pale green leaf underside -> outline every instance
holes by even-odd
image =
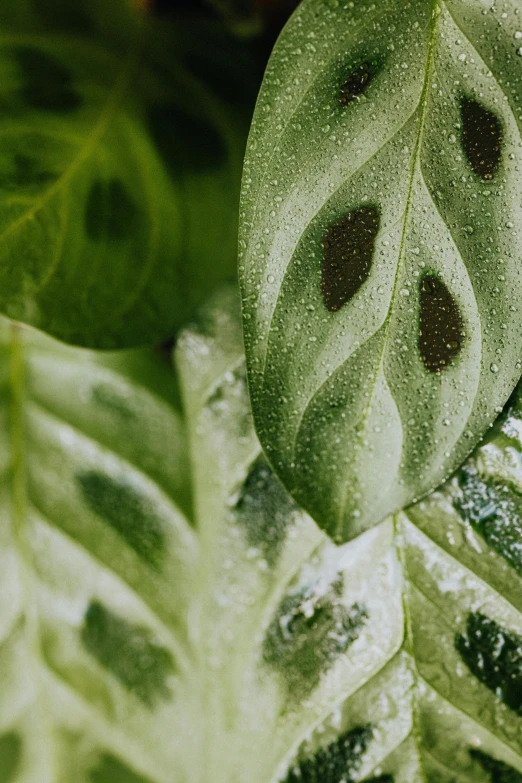
[[[235,303],[219,296],[205,312],[199,325],[183,334],[176,353],[186,400],[200,529],[204,585],[201,630],[205,706],[199,709],[203,725],[202,751],[189,780],[218,783],[248,779],[256,783],[332,783],[376,780],[383,783],[518,783],[522,770],[522,665],[521,536],[522,499],[520,406],[517,402],[455,478],[425,501],[341,547],[334,546],[312,521],[275,490],[251,428],[238,325],[233,315]],[[503,687],[482,675],[471,659],[480,647],[482,634],[482,668],[499,670]],[[332,744],[345,737],[344,765],[335,774]],[[511,660],[507,671],[503,651],[510,649]]]
[[[426,500],[342,546],[336,546],[288,496],[263,458],[251,421],[236,292],[217,295],[177,343],[176,364],[183,399],[184,423],[154,359],[134,352],[101,360],[12,327],[4,327],[0,368],[3,421],[0,601],[0,759],[12,766],[6,783],[279,783],[353,783],[518,783],[522,770],[522,622],[520,532],[522,527],[521,414],[517,400],[484,443],[450,482]]]
[[[272,464],[295,499],[338,541],[353,537],[434,487],[459,465],[504,404],[520,374],[520,277],[522,74],[519,3],[511,0],[498,7],[475,0],[415,0],[411,2],[339,3],[328,0],[304,0],[281,37],[268,68],[251,131],[245,166],[241,220],[241,272],[248,369],[257,431]],[[334,225],[363,209],[367,238],[378,223],[373,249],[364,263],[364,230],[346,242],[341,270],[329,266]],[[422,293],[426,281],[437,280],[446,292],[434,323],[423,326]],[[342,291],[352,274],[352,291]]]
[[[0,174],[0,312],[73,343],[106,348],[146,344],[170,337],[217,282],[233,273],[235,260],[236,194],[243,130],[231,113],[185,64],[196,42],[182,30],[165,26],[159,31],[131,14],[127,0],[106,3],[96,0],[74,5],[38,0],[5,4],[0,11],[0,103],[2,111]],[[176,40],[185,34],[186,44],[181,48]]]
[[[190,680],[191,664],[187,624],[187,606],[194,589],[196,542],[187,515],[190,511],[185,440],[182,420],[172,405],[172,379],[160,360],[144,353],[107,355],[102,360],[86,352],[66,348],[24,328],[0,322],[0,780],[4,783],[143,783],[147,781],[170,783],[180,748],[190,742],[177,703]],[[141,373],[149,378],[148,388],[132,379]]]

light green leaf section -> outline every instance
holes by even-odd
[[[304,736],[326,719],[345,694],[354,693],[393,656],[401,642],[402,620],[399,567],[392,545],[392,523],[347,546],[337,548],[288,497],[263,458],[252,425],[247,389],[236,291],[217,296],[203,314],[197,326],[181,335],[176,354],[186,407],[194,477],[194,493],[201,545],[200,622],[201,684],[205,704],[199,708],[203,724],[202,749],[190,781],[275,781],[285,772]]]
[[[343,546],[336,546],[292,502],[272,475],[251,429],[239,327],[234,293],[215,298],[196,326],[182,335],[176,352],[187,415],[202,559],[200,619],[202,747],[189,780],[227,782],[247,779],[261,783],[337,783],[341,780],[388,783],[517,783],[522,779],[522,604],[520,599],[522,502],[520,404],[517,398],[481,446],[453,478],[429,498]]]
[[[232,294],[214,299],[197,326],[183,334],[176,350],[189,424],[201,542],[204,603],[199,607],[204,698],[202,751],[190,780],[220,782],[250,780],[262,783],[337,783],[341,780],[383,783],[518,783],[522,778],[522,549],[522,439],[520,391],[489,436],[453,478],[428,498],[345,545],[336,546],[291,502],[270,472],[251,429],[239,330]]]
[[[141,353],[106,355],[102,360],[88,352],[66,348],[27,329],[1,321],[0,331],[0,780],[4,783],[165,783],[184,779],[178,767],[181,750],[192,742],[178,705],[191,680],[193,667],[187,623],[187,606],[194,593],[197,546],[191,523],[189,477],[183,422],[173,403],[176,391],[164,360]]]
[[[512,0],[495,5],[487,0],[414,0],[407,2],[304,0],[281,36],[268,67],[252,127],[245,163],[241,217],[240,263],[248,371],[257,431],[272,465],[296,500],[338,541],[350,539],[437,486],[460,464],[504,404],[520,375],[520,276],[522,76],[520,4]]]
[[[236,255],[237,207],[236,199],[245,134],[243,121],[186,63],[198,48],[197,31],[182,29],[181,23],[157,27],[130,11],[127,0],[111,2],[53,3],[46,0],[2,3],[0,11],[0,103],[3,118],[0,165],[0,311],[11,318],[28,323],[71,343],[106,348],[148,344],[171,337],[218,281],[234,274]]]
[[[290,498],[269,467],[254,433],[248,398],[237,293],[233,289],[216,295],[179,339],[175,353],[179,390],[172,385],[167,367],[145,351],[100,356],[62,346],[27,330],[5,325],[2,334],[2,524],[0,528],[0,774],[11,783],[244,783],[518,783],[522,778],[522,554],[522,408],[518,394],[486,440],[451,480],[428,498],[346,544],[336,546]]]

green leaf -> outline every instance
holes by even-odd
[[[348,540],[435,487],[457,467],[489,426],[520,377],[520,283],[522,71],[519,2],[508,0],[501,7],[474,0],[418,0],[386,3],[304,0],[279,40],[269,65],[250,134],[245,167],[241,217],[241,271],[248,370],[257,430],[272,465],[293,496],[336,541]]]
[[[28,329],[0,321],[0,780],[4,783],[168,783],[174,766],[180,776],[182,751],[192,742],[180,707],[193,670],[187,612],[194,591],[197,544],[193,527],[185,432],[172,373],[162,358],[144,351],[99,355],[67,347]]]
[[[186,29],[181,22],[156,26],[130,11],[126,0],[73,3],[30,0],[1,4],[0,25],[2,32],[0,102],[3,120],[0,168],[0,311],[13,319],[29,323],[71,343],[107,348],[147,344],[172,336],[217,282],[234,274],[236,259],[237,203],[245,124],[242,114],[216,94],[213,86],[189,66],[203,42],[197,28]],[[223,43],[224,34],[214,29],[214,38]]]
[[[177,351],[194,470],[203,576],[200,650],[206,665],[201,686],[204,693],[205,760],[200,779],[222,782],[247,778],[255,783],[331,783],[363,781],[374,783],[514,783],[522,779],[522,612],[520,542],[517,526],[522,525],[522,386],[486,440],[452,479],[430,497],[342,546],[337,546],[285,496],[260,451],[251,429],[238,323],[232,316],[236,303],[219,296],[179,341]]]
[[[180,337],[176,349],[177,383],[161,358],[146,351],[99,355],[61,345],[30,330],[3,324],[0,360],[1,489],[0,546],[0,772],[11,783],[227,783],[246,780],[253,783],[520,783],[522,773],[522,627],[521,568],[513,542],[522,516],[522,386],[487,439],[452,479],[430,497],[339,547],[289,498],[266,462],[254,432],[248,397],[237,293],[233,290],[218,293]]]

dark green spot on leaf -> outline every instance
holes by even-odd
[[[162,523],[156,515],[145,497],[124,480],[116,479],[95,471],[80,474],[77,478],[86,501],[92,510],[106,521],[136,552],[143,560],[157,567],[165,545],[165,535]]]
[[[304,699],[318,684],[322,676],[359,636],[368,616],[364,608],[357,604],[347,608],[342,601],[343,581],[341,576],[325,590],[319,590],[316,585],[286,597],[282,602],[267,631],[263,646],[263,660],[282,675],[292,698]]]
[[[224,163],[228,155],[226,146],[222,136],[217,128],[206,118],[190,114],[175,104],[155,107],[149,114],[149,120],[151,131],[159,152],[174,176],[178,176],[181,169],[194,171],[216,167]]]
[[[147,628],[133,624],[111,612],[97,601],[93,601],[86,612],[82,634],[82,640],[85,646],[101,665],[110,671],[122,684],[145,704],[152,709],[159,700],[167,700],[171,693],[166,680],[175,670],[173,658],[169,650],[154,641],[152,632]]]
[[[24,154],[16,154],[13,160],[13,167],[11,171],[3,171],[0,174],[0,188],[4,190],[15,190],[22,188],[33,186],[42,186],[50,183],[56,180],[57,174],[41,168],[37,158],[30,157]]]
[[[464,98],[461,102],[462,134],[462,143],[469,162],[474,172],[484,180],[492,180],[497,171],[501,161],[503,136],[501,123],[493,113],[486,109],[474,99]]]
[[[467,625],[467,634],[456,634],[455,645],[464,662],[475,676],[512,710],[522,715],[522,637],[508,630],[481,613],[473,613],[468,616]]]
[[[122,240],[134,232],[138,215],[138,210],[134,202],[131,198],[126,187],[120,179],[113,179],[109,181],[96,180],[91,187],[87,200],[85,215],[85,228],[87,236],[94,241],[98,242],[108,240]]]
[[[423,363],[430,372],[439,372],[449,365],[456,356],[460,352],[464,338],[463,323],[460,311],[453,297],[445,285],[437,276],[428,274],[422,280],[420,284],[420,322],[419,349]]]
[[[484,771],[489,774],[491,783],[522,783],[522,773],[510,766],[492,757],[480,750],[476,749],[470,749],[470,755],[473,760],[477,761]]]
[[[237,520],[245,531],[248,543],[252,547],[258,548],[263,556],[271,566],[275,564],[286,535],[287,529],[297,509],[293,501],[273,473],[265,458],[261,455],[253,464],[243,486],[235,508]]]
[[[379,230],[380,218],[378,210],[374,207],[360,207],[339,219],[327,229],[323,241],[323,250],[321,288],[324,303],[329,312],[336,312],[351,299],[355,296],[369,275],[375,247],[375,241]]]
[[[366,92],[372,81],[377,71],[375,64],[371,62],[363,62],[356,67],[350,74],[343,84],[341,88],[338,100],[341,106],[347,106]]]
[[[92,399],[95,404],[106,409],[111,413],[115,414],[123,420],[127,421],[136,419],[136,411],[126,398],[116,392],[113,387],[108,384],[100,384],[92,388]]]
[[[109,755],[104,755],[96,768],[90,772],[89,778],[91,783],[152,783],[149,779],[142,776],[133,771],[113,756]]]
[[[68,112],[77,109],[82,103],[82,98],[73,90],[72,76],[64,65],[48,54],[40,50],[29,47],[17,47],[13,52],[21,71],[24,84],[21,90],[21,98],[31,109],[55,112]]]
[[[10,732],[0,736],[0,783],[12,783],[19,767],[22,754],[22,740],[15,732]]]
[[[459,513],[485,540],[490,547],[504,558],[522,575],[522,498],[505,483],[496,484],[492,481],[483,481],[475,470],[463,467],[459,476],[459,486],[462,493],[453,499],[453,505]]]
[[[362,763],[363,757],[373,736],[373,729],[369,724],[354,729],[346,733],[337,740],[326,747],[321,749],[312,757],[301,761],[287,776],[285,783],[352,783]]]

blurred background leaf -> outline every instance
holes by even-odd
[[[244,147],[263,66],[254,50],[235,39],[219,15],[179,12],[161,20],[133,11],[128,1],[71,3],[46,0],[7,0],[0,10],[4,41],[0,56],[0,101],[4,116],[3,145],[0,162],[0,311],[12,319],[28,323],[68,342],[92,347],[111,348],[157,343],[172,337],[217,283],[236,275],[238,201]]]

